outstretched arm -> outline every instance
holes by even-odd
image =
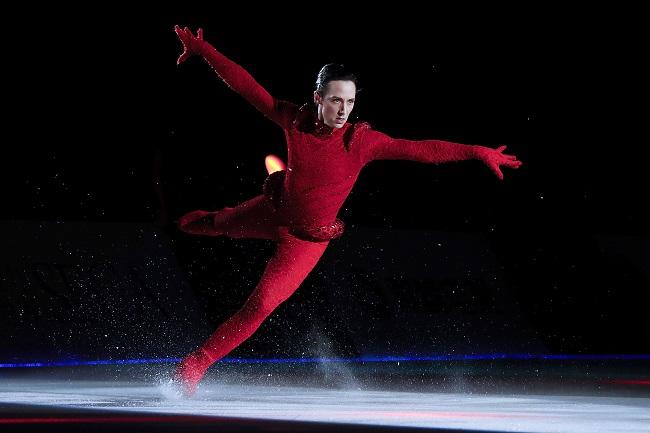
[[[439,140],[424,140],[418,141],[403,139],[394,139],[383,133],[368,128],[362,129],[363,134],[360,140],[362,148],[360,152],[362,160],[366,163],[372,160],[409,160],[427,163],[439,163],[474,159],[482,161],[492,170],[499,179],[503,179],[502,166],[515,169],[523,163],[514,156],[503,153],[506,147],[505,145],[495,149],[479,145],[470,145]]]
[[[282,113],[278,110],[279,102],[272,97],[246,70],[219,52],[210,44],[203,39],[203,30],[199,28],[196,37],[186,26],[183,30],[176,24],[175,31],[183,45],[183,51],[177,60],[177,64],[184,63],[190,56],[199,55],[203,57],[226,84],[241,95],[260,111],[276,123],[280,124]]]

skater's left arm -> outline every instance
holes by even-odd
[[[363,134],[361,140],[361,154],[364,162],[383,159],[398,160],[409,160],[436,164],[440,163],[473,159],[482,161],[499,179],[503,179],[502,167],[517,169],[522,163],[514,155],[504,154],[505,144],[495,149],[480,145],[471,145],[439,140],[422,140],[418,141],[392,138],[380,132],[367,129]]]

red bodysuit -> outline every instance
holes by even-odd
[[[329,127],[319,121],[311,104],[298,105],[272,97],[249,73],[220,53],[203,39],[201,29],[195,38],[188,29],[182,30],[177,26],[176,31],[186,48],[178,63],[195,54],[201,55],[227,85],[246,99],[263,114],[282,128],[286,136],[287,152],[286,170],[272,173],[266,181],[261,195],[231,208],[227,207],[217,212],[193,211],[179,219],[179,229],[192,234],[224,235],[234,238],[258,238],[274,240],[276,247],[259,282],[241,309],[225,322],[194,352],[183,359],[174,373],[173,382],[182,385],[185,395],[191,396],[209,366],[226,355],[253,334],[267,317],[298,288],[317,263],[331,240],[343,234],[343,225],[337,215],[364,166],[372,160],[398,159],[434,163],[472,159],[481,159],[501,178],[500,164],[505,164],[515,169],[519,162],[501,152],[505,147],[497,149],[432,140],[415,141],[393,138],[371,129],[368,123],[346,124],[341,129]]]

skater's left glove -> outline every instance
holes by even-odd
[[[485,163],[496,175],[499,179],[503,179],[503,174],[500,168],[502,165],[512,169],[518,168],[523,163],[514,156],[502,153],[506,147],[505,145],[495,149],[482,146],[475,146],[476,158]]]

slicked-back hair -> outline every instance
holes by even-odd
[[[358,84],[358,80],[356,75],[342,64],[336,63],[328,63],[323,66],[318,73],[315,85],[315,90],[319,95],[324,96],[331,81],[350,81],[354,83],[356,88],[356,94],[360,91]]]

